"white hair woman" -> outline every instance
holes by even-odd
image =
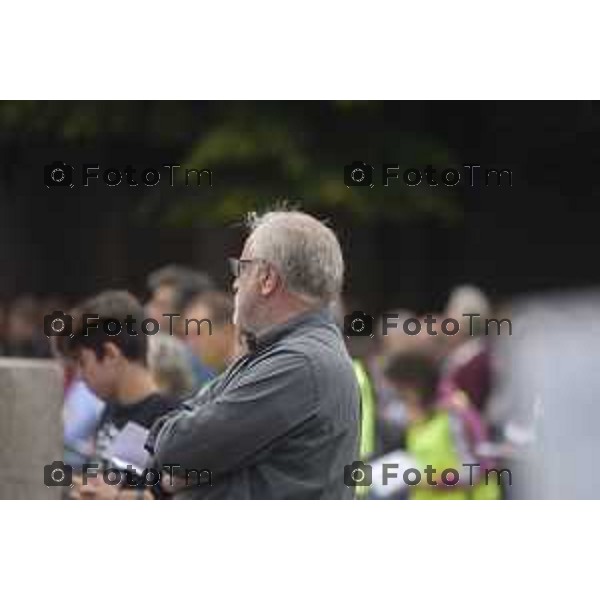
[[[176,398],[187,396],[194,390],[194,377],[189,365],[185,347],[181,341],[173,336],[160,334],[149,337],[148,362],[157,384],[166,395]]]

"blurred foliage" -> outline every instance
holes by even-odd
[[[462,210],[460,188],[429,187],[424,183],[412,188],[395,179],[385,188],[378,181],[374,187],[347,187],[344,182],[344,165],[355,160],[362,160],[376,166],[376,178],[383,162],[399,163],[402,170],[409,167],[424,168],[428,163],[445,167],[461,165],[460,157],[452,156],[444,144],[421,132],[411,133],[411,114],[403,114],[406,103],[330,101],[317,102],[97,101],[2,101],[0,105],[0,134],[16,143],[29,144],[38,135],[55,144],[89,145],[98,144],[109,148],[126,142],[137,147],[162,148],[185,168],[212,169],[214,186],[181,187],[168,200],[151,187],[138,209],[139,214],[156,216],[173,225],[187,225],[199,216],[219,222],[235,220],[245,211],[269,206],[281,198],[287,198],[309,209],[345,211],[360,219],[381,218],[407,218],[426,215],[448,222],[460,217]]]

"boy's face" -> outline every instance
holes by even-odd
[[[114,345],[105,345],[106,351],[102,359],[99,359],[94,351],[88,348],[80,348],[78,355],[78,365],[80,374],[83,380],[92,392],[102,399],[107,400],[114,398],[119,374],[119,364],[118,357],[114,355]]]

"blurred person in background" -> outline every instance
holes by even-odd
[[[65,366],[66,377],[69,381],[65,388],[65,395],[63,411],[65,462],[74,467],[89,461],[94,451],[96,434],[101,417],[106,407],[105,403],[95,395],[78,375],[69,376],[69,372],[76,372],[78,368],[74,364]]]
[[[80,467],[83,463],[88,462],[94,451],[95,437],[99,422],[102,414],[105,409],[105,403],[92,392],[80,376],[77,362],[72,358],[61,354],[60,337],[49,337],[51,356],[59,361],[63,370],[64,380],[63,426],[64,456],[65,462],[74,467]],[[39,319],[42,323],[45,316],[59,310],[68,313],[68,304],[66,300],[57,296],[42,299],[39,303]]]
[[[466,285],[454,288],[451,292],[443,318],[454,318],[460,325],[459,331],[454,335],[437,334],[446,352],[440,383],[440,394],[449,396],[458,391],[463,392],[476,409],[484,413],[491,390],[492,380],[492,370],[488,340],[484,333],[485,320],[491,316],[490,304],[483,292],[474,286]],[[478,314],[478,317],[468,318],[467,314]],[[473,326],[473,336],[469,331],[471,322]]]
[[[598,366],[598,342],[600,338],[600,292],[597,288],[533,294],[513,299],[509,314],[513,324],[513,336],[499,336],[494,354],[498,383],[490,400],[489,416],[503,434],[504,461],[514,474],[514,482],[509,491],[511,498],[523,499],[598,499],[600,495],[600,481],[595,475],[595,463],[600,451],[598,424],[600,420],[600,370]]]
[[[95,437],[100,418],[105,408],[105,403],[90,390],[80,376],[77,361],[64,353],[63,343],[59,337],[50,337],[49,340],[52,357],[58,360],[63,371],[64,400],[63,409],[63,428],[64,458],[65,462],[74,467],[80,467],[83,463],[88,462],[94,451]],[[54,304],[54,309],[61,305]],[[54,311],[51,307],[49,314]]]
[[[169,265],[151,272],[147,279],[147,286],[150,296],[145,307],[147,315],[159,322],[161,331],[165,333],[169,331],[170,321],[165,315],[176,313],[187,300],[186,296],[200,294],[215,288],[211,278],[206,274],[184,266],[176,265]],[[173,319],[173,328],[179,328],[180,319]]]
[[[358,384],[360,399],[360,424],[358,457],[363,461],[367,461],[379,453],[380,447],[378,440],[377,411],[377,399],[367,364],[369,356],[373,351],[373,336],[350,336],[344,330],[347,315],[357,310],[360,304],[339,294],[330,304],[331,313],[338,327],[342,333],[345,345],[352,360],[353,370]],[[368,488],[358,485],[355,490],[355,497],[362,500],[367,496]],[[353,306],[353,311],[349,310],[347,306]]]
[[[182,398],[190,395],[194,390],[194,377],[189,364],[186,350],[182,341],[175,337],[159,333],[149,337],[148,364],[160,390],[168,396],[174,398]]]
[[[383,315],[373,325],[372,335],[345,335],[346,345],[351,356],[360,391],[361,409],[360,459],[364,461],[386,454],[403,446],[404,432],[407,422],[405,408],[396,390],[387,380],[384,373],[385,362],[393,352],[402,349],[419,348],[429,341],[422,335],[411,336],[404,332],[402,324],[405,319],[414,318],[414,314],[402,309],[396,309],[383,314],[396,314],[397,328],[391,328],[383,335]],[[341,330],[344,330],[346,316],[357,311],[362,312],[360,302],[340,296],[332,304],[332,311]],[[356,491],[358,497],[366,497],[367,488],[358,486]],[[347,306],[353,306],[352,311]]]
[[[130,462],[136,468],[144,469],[147,455],[144,446],[147,431],[160,418],[176,407],[176,401],[162,393],[148,366],[148,337],[138,329],[137,335],[131,335],[123,325],[119,333],[110,333],[110,323],[115,321],[124,324],[129,317],[133,317],[138,328],[146,316],[141,304],[128,292],[109,290],[86,301],[71,312],[73,323],[73,335],[55,338],[58,351],[63,356],[76,361],[82,378],[89,389],[106,403],[96,433],[93,459],[105,469],[111,467],[123,468],[115,461]],[[150,496],[149,490],[142,482],[134,488],[106,484],[99,472],[97,477],[91,478],[85,486],[81,478],[74,478],[73,499],[144,499]],[[114,455],[114,444],[117,438],[129,434],[128,451],[135,457]],[[86,330],[81,317],[86,314],[98,315],[99,319],[91,321],[98,326]],[[122,477],[121,482],[127,481]]]
[[[233,300],[232,295],[221,291],[209,291],[209,292],[191,297],[182,310],[184,324],[188,323],[185,341],[202,363],[217,373],[223,372],[236,356],[236,332],[233,323]]]
[[[43,333],[43,321],[39,319],[39,313],[37,301],[34,297],[27,295],[15,299],[9,306],[6,317],[6,328],[5,351],[6,356],[34,358],[49,358],[51,355],[49,343]]]
[[[422,476],[419,484],[409,487],[409,499],[427,500],[432,499],[499,499],[501,489],[493,475],[488,482],[483,477],[484,470],[493,467],[489,460],[479,455],[479,448],[487,439],[484,425],[478,412],[458,394],[451,401],[440,402],[438,397],[439,381],[439,362],[429,354],[405,352],[396,354],[389,360],[385,370],[386,376],[397,390],[405,405],[408,422],[406,437],[407,450],[417,464]],[[446,469],[455,469],[460,476],[455,485],[449,478],[445,484],[440,475]],[[426,469],[430,466],[436,470],[426,477]],[[468,467],[477,463],[480,467]],[[428,483],[428,476],[433,484]]]
[[[374,352],[367,361],[368,370],[371,376],[377,401],[377,421],[379,445],[379,453],[386,454],[398,448],[403,446],[405,429],[408,423],[407,419],[406,408],[396,388],[387,378],[385,374],[385,367],[388,360],[395,354],[401,352],[421,351],[425,353],[435,354],[433,342],[423,326],[418,335],[409,335],[404,331],[403,323],[409,319],[419,318],[415,314],[401,308],[383,312],[379,317],[375,330],[376,347]],[[397,327],[388,329],[386,335],[383,335],[384,314],[397,315]]]
[[[205,273],[179,265],[169,265],[152,272],[147,278],[147,286],[150,293],[150,297],[145,307],[148,317],[157,320],[163,333],[170,334],[172,325],[174,335],[180,338],[184,337],[184,321],[182,317],[182,311],[191,298],[197,297],[215,288],[211,278]],[[186,344],[187,359],[194,377],[194,385],[198,388],[202,386],[215,376],[214,371],[203,364],[190,348]],[[167,315],[175,314],[180,316],[171,320]]]
[[[427,334],[427,330],[422,317],[417,316],[417,314],[405,309],[400,308],[383,312],[379,317],[375,330],[377,342],[377,354],[381,356],[390,356],[397,353],[411,351],[435,354],[437,350],[434,346],[435,342],[434,337]],[[421,323],[421,328],[419,332],[415,334],[407,333],[404,329],[403,324],[410,319],[418,319]],[[398,325],[395,327],[388,327],[386,335],[383,335],[384,325],[384,314],[394,315],[393,319],[389,321]],[[416,327],[410,323],[407,326],[408,331],[413,331]]]

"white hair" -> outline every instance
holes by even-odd
[[[472,313],[480,314],[484,318],[489,317],[491,310],[490,303],[483,291],[472,285],[461,285],[456,287],[451,291],[447,306],[447,313],[457,315]]]
[[[172,336],[164,334],[157,334],[149,338],[148,351],[148,364],[150,369],[163,391],[176,397],[186,396],[194,389],[194,381],[193,374],[190,368],[184,344],[178,339]]]
[[[309,214],[298,211],[277,210],[268,212],[260,216],[255,213],[248,215],[248,223],[252,232],[253,255],[274,265],[279,272],[288,290],[312,300],[327,303],[333,301],[341,291],[343,283],[344,265],[340,244],[335,234],[331,229]]]

